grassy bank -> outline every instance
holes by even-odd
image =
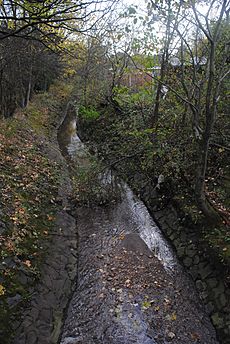
[[[1,328],[0,333],[1,343],[9,343],[14,330],[17,325],[17,318],[21,311],[33,292],[33,287],[40,275],[40,267],[46,255],[46,251],[49,244],[49,239],[55,220],[55,215],[60,206],[60,201],[58,197],[58,191],[60,180],[60,165],[49,158],[46,146],[53,144],[52,138],[57,124],[63,114],[63,106],[70,94],[72,88],[62,82],[58,82],[51,88],[50,92],[36,95],[28,108],[22,111],[18,110],[14,118],[0,122],[0,152],[1,156],[0,167],[0,184],[1,188],[0,205],[0,245],[1,249],[0,264],[0,318]]]

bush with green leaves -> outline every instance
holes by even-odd
[[[79,114],[80,118],[81,118],[86,121],[92,121],[98,119],[100,117],[100,113],[92,106],[87,107],[82,105],[81,105],[79,109]]]

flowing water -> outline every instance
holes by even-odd
[[[142,344],[168,343],[185,344],[196,343],[211,344],[217,343],[215,333],[208,317],[204,311],[193,284],[187,276],[177,261],[172,249],[151,217],[146,207],[133,193],[125,183],[119,181],[117,185],[121,193],[121,200],[106,206],[98,206],[90,207],[82,206],[76,208],[76,215],[79,238],[79,248],[78,255],[79,259],[77,287],[70,302],[60,341],[61,344],[127,344],[131,343]],[[68,115],[60,128],[59,139],[60,147],[65,148],[64,152],[74,161],[75,168],[87,164],[89,154],[77,134],[76,129],[76,120]],[[108,171],[100,177],[102,185],[108,184],[113,182],[112,172]]]

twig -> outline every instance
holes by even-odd
[[[212,142],[214,143],[210,143],[210,145],[222,148],[228,151],[230,151],[230,147],[227,147],[217,143]]]

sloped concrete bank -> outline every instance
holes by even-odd
[[[53,138],[50,142],[41,140],[41,143],[44,147],[44,153],[54,164],[58,163],[61,167],[60,173],[61,179],[57,200],[61,209],[56,212],[55,219],[55,225],[51,235],[51,239],[47,241],[46,245],[47,255],[41,270],[40,282],[34,288],[32,292],[33,295],[24,312],[22,319],[17,325],[16,333],[13,344],[56,344],[60,335],[65,311],[72,293],[75,288],[78,262],[77,251],[78,241],[75,218],[70,215],[68,211],[70,207],[69,200],[72,191],[71,182],[68,171],[68,166],[59,149],[56,137],[57,133],[54,128]],[[59,127],[60,123],[58,123],[57,128]]]
[[[219,341],[223,344],[230,344],[230,287],[229,272],[226,266],[222,264],[208,251],[206,251],[199,241],[199,237],[193,228],[186,227],[181,224],[180,218],[174,206],[170,204],[165,207],[160,209],[159,195],[157,194],[156,189],[149,187],[145,187],[142,192],[141,197],[151,213],[156,220],[165,235],[171,242],[179,259],[182,263],[194,281],[200,297],[204,303],[206,311],[209,315],[217,331]]]

